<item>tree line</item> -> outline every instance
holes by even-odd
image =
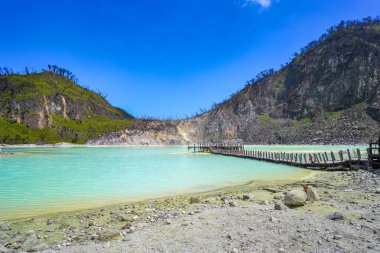
[[[22,75],[40,74],[41,73],[48,72],[52,72],[56,74],[67,78],[80,87],[86,90],[94,92],[101,96],[102,98],[106,99],[108,95],[107,94],[100,91],[94,91],[92,90],[87,86],[80,85],[79,82],[78,78],[69,70],[55,65],[48,64],[46,69],[43,68],[39,71],[33,68],[29,67],[24,67],[23,71],[19,72],[15,72],[12,68],[6,67],[0,67],[0,76]]]
[[[78,78],[70,71],[64,68],[59,67],[56,65],[52,65],[48,64],[48,70],[53,72],[57,74],[68,78],[76,84],[78,84]]]
[[[38,71],[33,68],[29,67],[24,67],[23,71],[21,72],[16,72],[12,70],[14,69],[7,67],[0,67],[0,76],[19,75],[25,74],[23,75],[38,74],[47,71],[51,71],[57,74],[68,78],[76,84],[78,84],[78,78],[70,71],[64,68],[53,65],[47,64],[48,70],[44,69],[42,69]]]
[[[380,16],[375,16],[377,17],[368,17],[364,18],[361,20],[356,20],[340,21],[338,24],[327,29],[326,33],[322,34],[317,40],[312,41],[309,43],[304,47],[300,49],[300,51],[293,54],[293,58],[290,60],[294,60],[298,55],[303,54],[322,43],[323,42],[332,34],[346,29],[358,28],[362,28],[363,29],[368,26],[375,25],[380,25]]]

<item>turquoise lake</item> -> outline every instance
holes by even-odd
[[[0,220],[41,214],[49,212],[71,210],[117,203],[130,200],[151,198],[155,197],[216,189],[222,187],[241,184],[254,180],[291,179],[307,175],[309,171],[299,168],[245,159],[205,154],[193,154],[187,152],[187,147],[181,146],[173,147],[85,147],[63,148],[3,148],[2,152],[15,152],[14,156],[0,156]],[[247,149],[293,151],[336,150],[349,148],[340,146],[248,146]]]

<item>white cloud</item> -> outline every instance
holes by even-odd
[[[242,6],[246,6],[250,4],[256,4],[260,5],[263,9],[265,9],[271,6],[272,2],[272,0],[245,0],[243,4],[242,5]]]

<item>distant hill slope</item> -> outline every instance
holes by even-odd
[[[46,143],[64,142],[82,143],[101,134],[128,128],[132,124],[131,120],[133,117],[124,111],[109,104],[101,95],[76,85],[73,81],[66,77],[59,75],[52,71],[43,71],[45,72],[25,75],[15,74],[0,76],[0,143],[16,144],[23,143],[35,143],[39,142]]]
[[[171,139],[178,143],[208,141],[215,142],[225,139],[242,139],[245,143],[271,144],[329,144],[338,143],[342,144],[365,143],[380,130],[380,20],[365,19],[364,21],[353,21],[343,22],[332,28],[317,41],[311,43],[292,59],[292,61],[277,71],[266,71],[240,91],[224,102],[217,105],[210,111],[192,119],[172,122],[169,130]],[[98,138],[90,143],[134,143],[137,141],[124,133],[120,132]],[[160,127],[156,121],[155,125],[148,123],[147,131],[154,132],[160,131],[167,122],[162,122]],[[148,136],[146,129],[144,136]]]
[[[220,138],[240,138],[247,142],[254,143],[294,143],[313,142],[320,143],[365,141],[380,129],[380,21],[354,22],[344,23],[330,30],[329,34],[322,37],[319,42],[314,42],[309,45],[288,64],[278,71],[248,85],[241,91],[222,104],[218,105],[216,109],[201,116],[202,121],[200,129],[204,136],[212,140]]]

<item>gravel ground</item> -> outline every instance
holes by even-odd
[[[63,252],[171,252],[376,252],[380,252],[379,235],[374,233],[377,229],[375,224],[362,221],[332,221],[323,215],[312,212],[308,212],[297,210],[274,210],[272,204],[264,205],[253,204],[239,207],[199,207],[200,213],[184,217],[174,221],[170,224],[158,226],[151,226],[144,228],[120,241],[109,244],[93,244],[85,246],[76,246],[61,251]]]
[[[138,203],[86,211],[74,214],[60,214],[10,223],[13,231],[5,232],[9,237],[4,239],[4,232],[0,232],[0,252],[41,251],[47,253],[60,252],[64,253],[85,252],[380,252],[380,183],[378,173],[363,171],[354,172],[331,172],[318,174],[314,177],[303,181],[287,181],[268,184],[264,182],[250,184],[192,196],[188,195],[152,200]],[[319,192],[320,200],[298,208],[275,210],[275,203],[282,203],[284,194],[291,189],[302,189],[303,184],[310,184]],[[55,241],[50,240],[57,234],[62,235]],[[74,222],[67,225],[68,220]],[[46,224],[42,225],[41,220]]]

